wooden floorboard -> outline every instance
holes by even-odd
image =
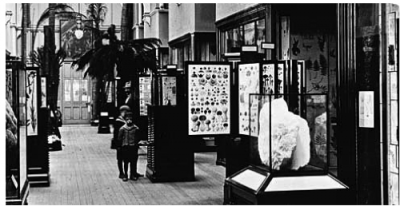
[[[223,204],[223,187],[225,170],[223,167],[215,165],[216,153],[195,153],[195,173],[196,181],[188,182],[153,183],[148,178],[141,178],[137,181],[132,181],[124,182],[118,178],[119,172],[117,166],[116,151],[110,149],[110,143],[112,134],[97,134],[97,127],[83,126],[64,126],[61,128],[62,140],[64,146],[62,151],[58,151],[50,152],[50,177],[51,183],[50,187],[38,187],[30,188],[30,193],[28,198],[29,204],[36,205],[145,205],[171,204],[172,205],[190,205],[197,204],[208,205]],[[145,174],[147,160],[146,155],[139,155],[138,168],[138,173]],[[145,150],[142,150],[138,153],[143,154]]]

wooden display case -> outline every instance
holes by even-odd
[[[185,118],[184,113],[180,107],[172,106],[158,106],[148,105],[148,136],[147,163],[146,176],[153,182],[182,181],[190,181],[194,180],[194,154],[191,146],[191,142],[185,133],[184,128],[185,123],[184,122]]]
[[[23,64],[19,61],[12,60],[6,62],[6,73],[7,77],[6,86],[7,84],[6,91],[7,107],[6,112],[7,120],[6,129],[7,133],[6,156],[6,204],[26,204],[30,186],[27,177],[27,129],[26,90],[26,72]]]

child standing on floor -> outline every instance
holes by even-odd
[[[130,165],[130,175],[129,179],[136,181],[141,175],[137,173],[138,150],[139,147],[138,144],[140,140],[139,133],[139,129],[132,121],[132,112],[126,112],[126,124],[120,128],[119,132],[118,139],[121,143],[121,147],[122,155],[124,162],[124,176],[123,181],[128,181],[128,176],[127,178],[129,163]]]
[[[120,128],[127,123],[125,119],[126,113],[130,111],[130,110],[129,106],[125,105],[122,105],[120,108],[120,116],[117,117],[114,123],[113,138],[113,142],[112,147],[113,149],[117,149],[117,161],[119,172],[119,178],[123,179],[125,175],[124,173],[123,166],[123,160],[121,148],[122,146],[122,142],[118,140],[118,136]]]

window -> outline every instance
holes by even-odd
[[[264,53],[264,51],[261,47],[261,43],[266,41],[266,34],[265,19],[260,19],[255,21],[226,30],[221,32],[219,45],[222,53],[231,52],[240,52],[241,46],[246,45],[257,45],[259,53]]]
[[[190,41],[186,41],[183,43],[181,43],[177,45],[172,48],[172,62],[173,64],[177,64],[178,69],[183,69],[184,67],[184,62],[187,61],[191,60],[191,48]]]
[[[265,53],[265,50],[261,48],[261,43],[266,41],[266,32],[265,23],[265,19],[261,19],[261,20],[256,21],[256,35],[257,41],[256,43],[258,47],[258,51],[261,53]]]
[[[256,23],[252,22],[251,23],[244,25],[244,44],[247,45],[255,45],[256,41],[255,43],[255,24]]]

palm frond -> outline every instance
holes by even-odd
[[[85,71],[85,70],[88,64],[89,66],[90,61],[92,58],[94,53],[94,49],[92,49],[86,52],[78,58],[74,57],[75,60],[72,63],[71,67],[75,67],[77,65],[76,71]],[[85,76],[86,78],[86,75]]]
[[[86,12],[88,16],[88,18],[93,20],[96,22],[101,23],[99,22],[104,22],[105,17],[107,13],[108,9],[105,4],[101,3],[90,3],[87,8]]]

